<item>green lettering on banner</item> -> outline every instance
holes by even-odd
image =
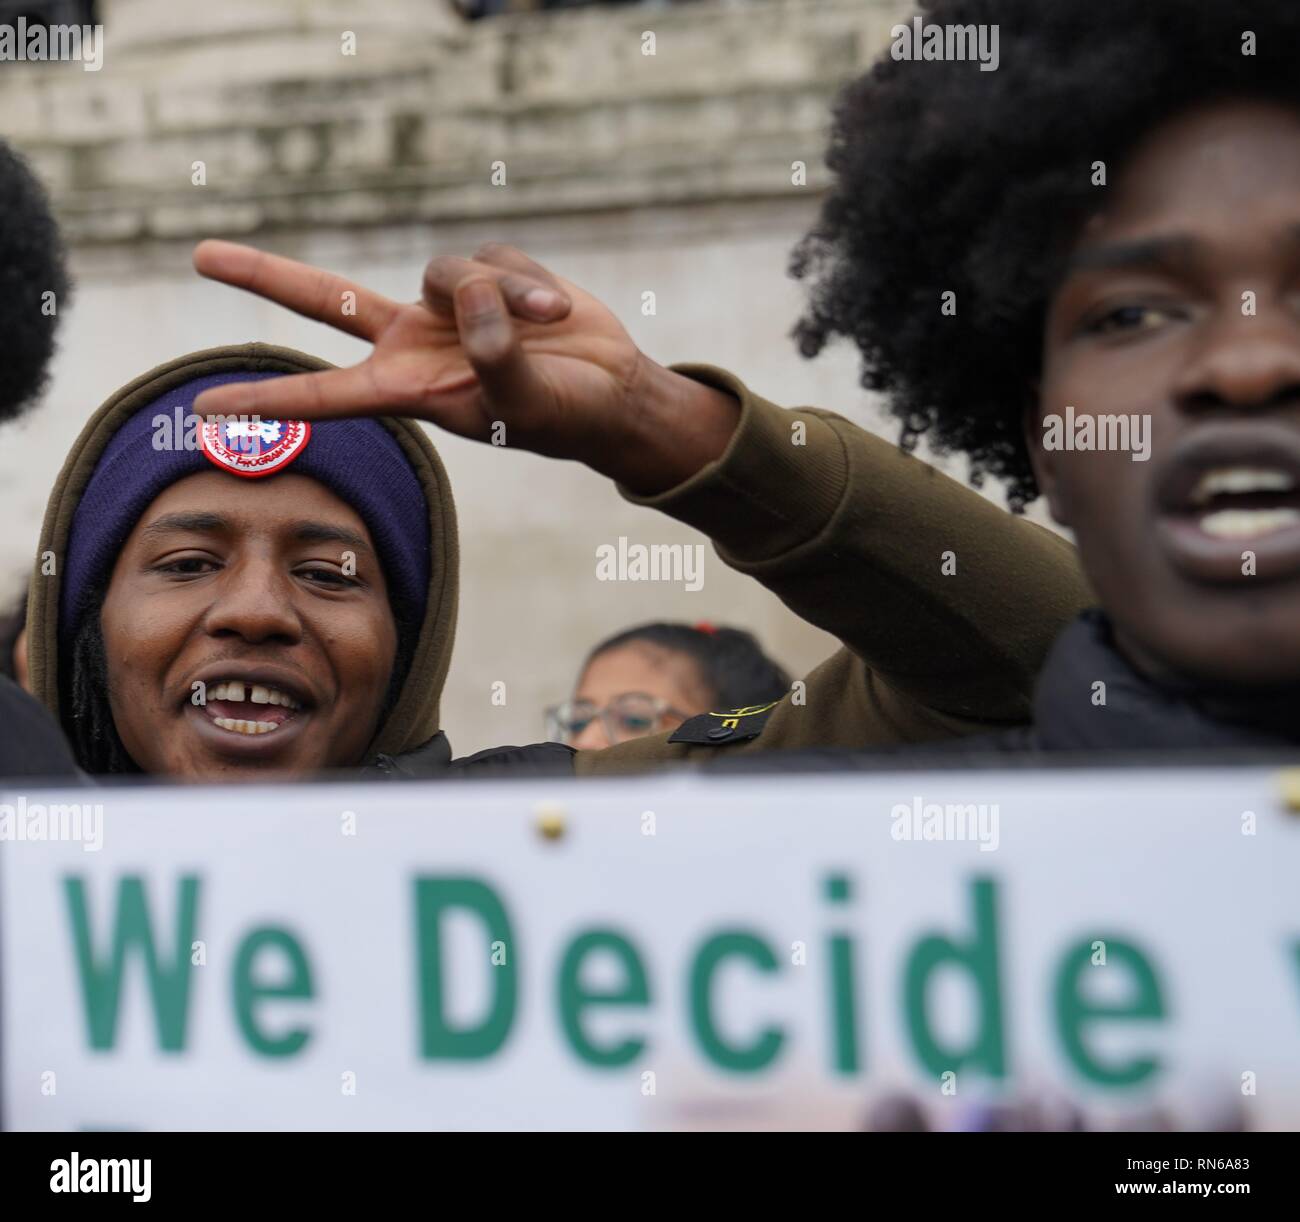
[[[829,938],[831,968],[830,979],[833,1056],[833,1068],[837,1073],[852,1074],[859,1070],[857,1001],[854,967],[854,945],[851,937],[843,933],[834,933]],[[827,877],[824,884],[826,899],[833,904],[848,904],[852,898],[852,882],[847,876],[835,874]]]
[[[517,1003],[517,948],[507,913],[498,895],[487,884],[472,878],[419,877],[415,881],[417,968],[419,972],[421,1055],[428,1059],[476,1060],[493,1055],[502,1047],[511,1030]],[[505,963],[491,967],[486,947],[482,962],[488,974],[492,999],[486,1014],[479,1024],[454,1029],[447,1021],[444,990],[441,918],[444,912],[458,907],[476,915],[487,930],[487,943],[501,942],[508,948]]]
[[[743,931],[727,931],[706,940],[696,953],[691,970],[689,989],[692,1025],[696,1037],[708,1058],[722,1068],[738,1072],[755,1072],[768,1066],[778,1054],[784,1042],[784,1032],[778,1027],[765,1027],[748,1046],[729,1044],[723,1040],[713,1019],[712,982],[716,968],[727,958],[743,958],[765,973],[776,972],[779,964],[771,948],[757,936]]]
[[[1057,974],[1055,992],[1058,1033],[1070,1061],[1084,1077],[1097,1084],[1119,1087],[1137,1085],[1158,1070],[1161,1062],[1154,1056],[1137,1057],[1126,1062],[1101,1063],[1086,1045],[1084,1027],[1098,1020],[1154,1021],[1166,1017],[1159,985],[1150,961],[1135,945],[1116,938],[1097,935],[1106,945],[1106,966],[1092,965],[1092,937],[1064,957]],[[1127,1001],[1113,1002],[1088,1001],[1084,997],[1086,979],[1113,972],[1128,967],[1134,981],[1134,994]]]
[[[601,1046],[591,1040],[584,1029],[582,1019],[584,1008],[597,1005],[614,1006],[646,1005],[650,999],[646,972],[640,955],[628,939],[611,930],[594,929],[581,934],[568,947],[560,967],[558,985],[558,1002],[562,1027],[569,1042],[579,1057],[590,1064],[602,1067],[618,1067],[633,1061],[645,1048],[645,1038],[629,1037],[617,1043]],[[598,990],[582,984],[583,964],[589,954],[606,952],[618,958],[623,982],[612,989]]]
[[[971,888],[975,933],[967,943],[960,943],[941,934],[931,934],[917,942],[907,961],[904,974],[905,1019],[916,1055],[925,1068],[937,1078],[947,1071],[957,1072],[970,1066],[993,1078],[1005,1076],[1001,981],[999,967],[996,883],[989,879],[975,879]],[[926,1002],[931,974],[944,963],[967,973],[974,985],[978,1002],[977,1032],[966,1048],[941,1046],[932,1031]]]
[[[180,1051],[184,1048],[190,980],[190,953],[194,935],[200,880],[190,876],[181,878],[177,907],[174,960],[169,968],[160,962],[155,945],[142,878],[131,876],[120,879],[111,938],[111,961],[102,966],[96,962],[82,878],[64,877],[63,884],[73,932],[84,1009],[91,1048],[99,1050],[111,1049],[115,1043],[120,996],[128,952],[135,946],[143,957],[159,1045],[164,1051]]]
[[[311,970],[301,944],[285,928],[263,927],[254,930],[243,939],[238,952],[233,973],[234,1006],[240,1028],[248,1044],[262,1056],[284,1057],[296,1054],[306,1045],[312,1034],[309,1028],[295,1028],[278,1037],[267,1035],[256,1021],[254,1010],[258,1002],[264,999],[306,999],[313,995]],[[275,984],[255,982],[253,972],[254,960],[264,950],[281,950],[288,962],[289,970],[287,979]]]

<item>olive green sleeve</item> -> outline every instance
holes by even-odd
[[[1071,545],[1050,531],[1002,509],[944,474],[835,414],[814,408],[784,409],[755,394],[730,372],[711,365],[681,364],[671,368],[737,396],[742,406],[738,427],[723,455],[677,487],[656,496],[626,499],[661,510],[709,535],[724,563],[759,580],[799,616],[835,635],[847,646],[808,676],[803,691],[780,702],[757,738],[720,747],[667,744],[664,735],[578,756],[580,774],[742,751],[819,745],[857,746],[931,739],[1027,722],[1036,675],[1055,635],[1092,599]]]

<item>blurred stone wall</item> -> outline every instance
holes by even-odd
[[[214,6],[161,0],[100,0],[107,47],[102,71],[84,73],[77,65],[15,65],[0,76],[3,134],[27,150],[55,194],[71,239],[99,243],[285,229],[565,215],[588,210],[791,197],[791,161],[803,159],[809,168],[808,196],[825,181],[820,156],[833,91],[888,43],[888,29],[907,6],[894,0],[714,0],[678,7],[599,7],[462,22],[444,0],[388,0],[373,6],[335,0],[226,0]],[[488,169],[495,160],[506,164],[507,184],[494,186]],[[192,163],[205,162],[206,186],[192,185]]]
[[[605,301],[656,360],[721,363],[778,403],[828,406],[893,436],[858,385],[856,353],[843,346],[804,363],[788,338],[804,289],[785,274],[788,251],[816,217],[831,104],[838,87],[888,44],[889,29],[910,7],[895,0],[712,0],[680,7],[585,9],[461,22],[441,0],[388,0],[376,6],[321,0],[241,0],[205,6],[153,0],[103,0],[104,68],[91,73],[74,64],[6,64],[0,74],[0,132],[28,154],[51,189],[70,242],[76,284],[46,404],[23,422],[0,430],[0,580],[16,592],[34,549],[47,488],[86,415],[114,388],[155,364],[197,347],[256,339],[296,346],[342,363],[362,356],[361,343],[194,276],[188,260],[195,239],[230,235],[332,269],[400,299],[416,296],[422,266],[434,252],[468,253],[488,238],[511,243]],[[443,717],[458,752],[541,737],[541,706],[566,694],[579,659],[600,636],[647,618],[704,619],[750,627],[796,675],[812,668],[836,642],[795,619],[772,597],[706,552],[704,589],[596,581],[596,548],[605,542],[702,543],[697,534],[621,500],[610,485],[582,468],[437,435],[459,503],[463,571],[461,623]],[[493,682],[506,682],[507,704],[491,704]],[[493,185],[493,163],[505,163],[506,184]],[[656,314],[642,314],[644,292],[655,293]],[[794,186],[794,162],[806,165],[806,183]]]

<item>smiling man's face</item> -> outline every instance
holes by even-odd
[[[1272,685],[1300,681],[1300,114],[1268,105],[1234,101],[1190,113],[1154,129],[1125,165],[1106,210],[1085,227],[1049,309],[1037,419],[1030,424],[1031,452],[1038,481],[1056,519],[1074,530],[1087,574],[1113,622],[1121,650],[1147,674],[1229,684]],[[1148,417],[1150,461],[1135,462],[1127,452],[1044,449],[1043,418],[1071,407],[1077,418],[1110,414]]]
[[[216,781],[293,775],[359,763],[376,730],[396,653],[397,634],[381,567],[366,527],[355,511],[315,480],[287,473],[263,480],[242,480],[215,471],[187,477],[165,490],[140,517],[117,561],[101,614],[112,716],[124,747],[143,771]],[[206,703],[193,703],[194,684],[202,684]]]

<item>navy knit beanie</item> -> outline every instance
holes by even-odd
[[[59,613],[60,639],[70,641],[88,610],[95,587],[109,574],[124,543],[148,505],[170,485],[190,475],[219,469],[194,442],[198,420],[191,404],[202,391],[222,385],[281,376],[273,373],[237,372],[200,377],[177,386],[131,416],[108,442],[79,500],[69,534]],[[282,470],[316,479],[351,506],[363,519],[374,541],[390,591],[421,622],[425,613],[429,583],[430,528],[427,504],[419,479],[395,437],[381,423],[366,419],[340,419],[313,423],[305,446]]]

